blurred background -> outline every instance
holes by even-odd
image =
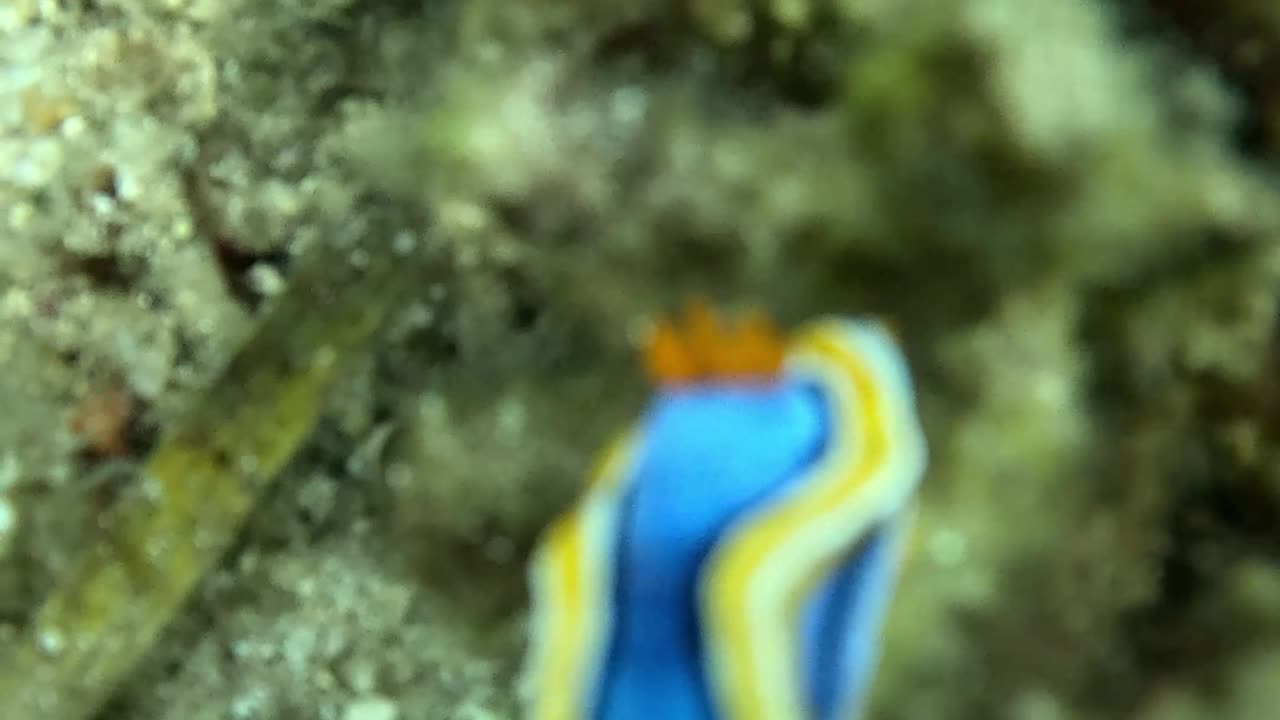
[[[1276,325],[1280,276],[1280,5],[1262,0],[469,0],[5,0],[0,16],[0,655],[14,657],[0,703],[13,718],[481,720],[510,717],[525,628],[525,558],[542,528],[574,495],[599,444],[641,411],[648,390],[634,353],[645,323],[693,294],[730,308],[761,308],[788,327],[821,313],[882,315],[898,329],[914,369],[932,457],[916,536],[887,630],[870,719],[1269,720],[1280,707],[1280,391]],[[156,501],[150,482],[190,491],[179,511]]]

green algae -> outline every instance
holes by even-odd
[[[418,252],[396,253],[388,249],[354,268],[343,254],[321,249],[305,259],[307,264],[222,375],[140,466],[136,483],[113,509],[105,534],[86,552],[78,570],[45,599],[29,624],[27,633],[0,658],[0,711],[7,717],[86,718],[94,716],[145,654],[197,584],[233,543],[248,515],[313,428],[330,389],[353,355],[363,351],[391,308],[402,302],[421,275],[413,256]]]

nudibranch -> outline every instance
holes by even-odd
[[[891,332],[876,321],[834,318],[814,322],[785,339],[764,319],[752,316],[727,324],[704,306],[690,306],[681,321],[658,324],[648,345],[647,366],[658,388],[643,417],[603,452],[580,499],[547,529],[531,559],[530,643],[520,684],[528,720],[844,720],[859,716],[876,662],[882,618],[893,589],[916,490],[926,467],[926,450],[907,364]]]

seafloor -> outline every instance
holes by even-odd
[[[819,313],[878,313],[898,328],[914,367],[932,456],[916,538],[892,613],[870,717],[875,720],[1268,720],[1280,716],[1280,191],[1280,4],[1269,0],[686,0],[275,0],[0,0],[0,714],[7,720],[473,719],[510,717],[524,631],[525,557],[546,520],[569,500],[598,444],[639,410],[647,388],[633,356],[638,329],[689,294],[767,311],[789,326]]]

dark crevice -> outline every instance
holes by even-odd
[[[289,254],[283,251],[251,252],[235,241],[235,236],[223,228],[197,169],[191,169],[183,174],[184,193],[197,231],[205,238],[209,245],[228,292],[240,304],[252,311],[258,310],[267,299],[262,290],[253,281],[251,271],[260,263],[275,267],[283,274],[288,272]]]
[[[1243,112],[1232,132],[1233,145],[1245,156],[1273,155],[1277,151],[1276,120],[1267,116],[1280,114],[1280,88],[1273,80],[1280,75],[1280,37],[1267,37],[1265,26],[1249,16],[1249,3],[1239,3],[1238,8],[1229,3],[1207,3],[1190,0],[1113,0],[1113,4],[1121,10],[1122,30],[1131,37],[1155,36],[1165,44],[1203,58],[1217,70],[1222,81],[1243,100]]]

